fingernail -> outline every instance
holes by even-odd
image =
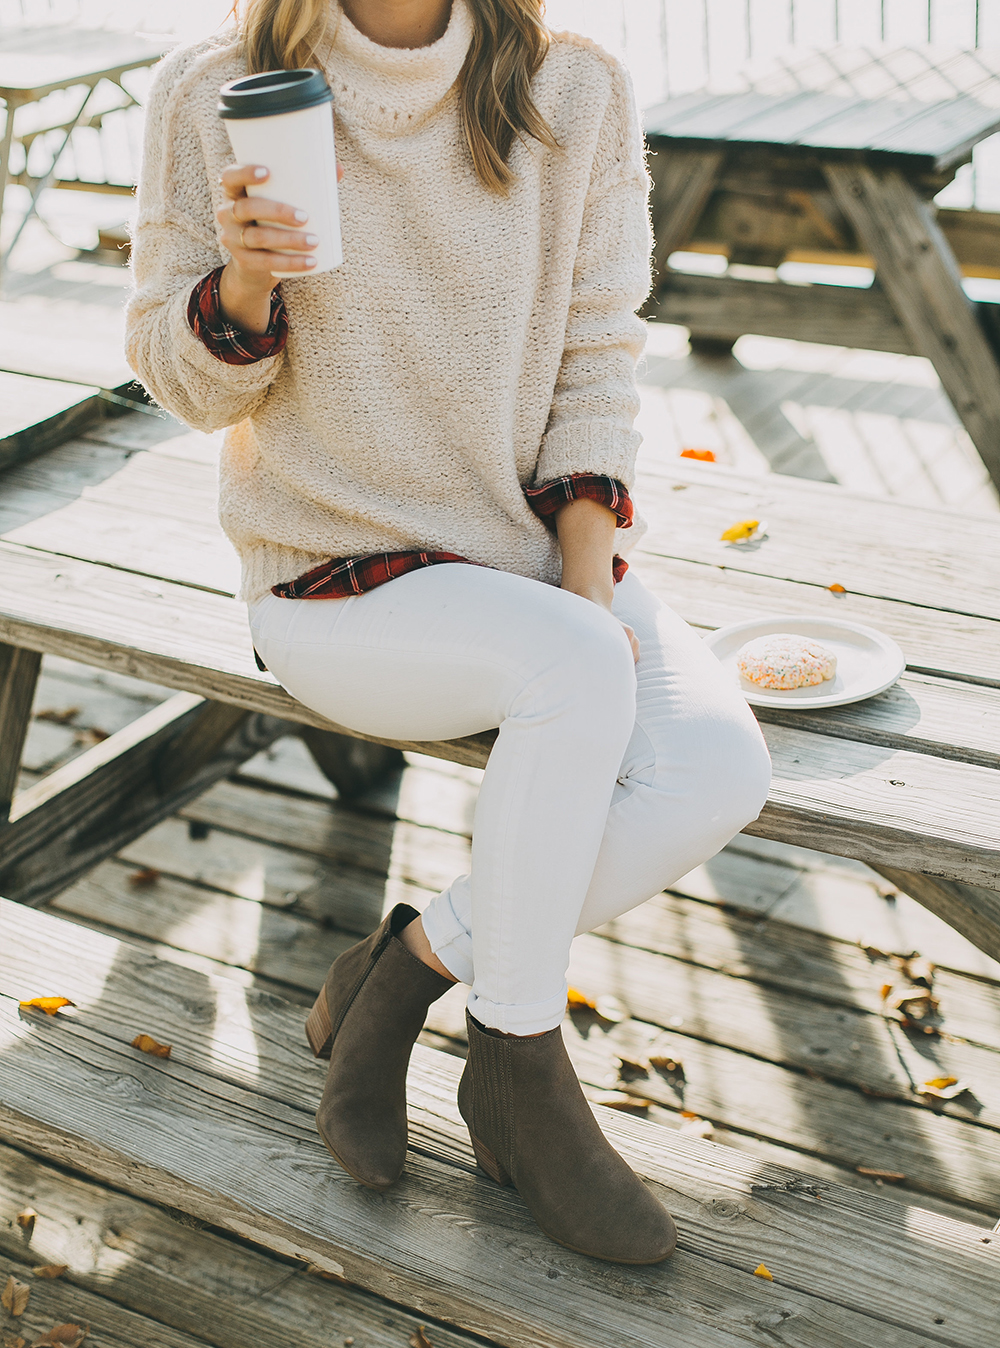
[[[306,222],[308,218],[307,212],[300,210],[295,210],[295,218],[297,222],[302,223]]]
[[[316,261],[315,257],[309,257],[305,258],[305,264],[306,268],[311,268],[316,265]]]
[[[305,237],[305,242],[308,246],[313,247],[317,246],[319,242],[318,236],[311,234],[307,234]]]
[[[264,167],[256,167],[254,170],[254,176],[258,179],[262,179],[268,176],[268,170]]]

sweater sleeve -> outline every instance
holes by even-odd
[[[598,137],[577,250],[563,355],[535,475],[536,484],[578,473],[591,473],[613,477],[629,489],[633,484],[636,453],[641,439],[632,424],[639,407],[634,368],[645,343],[645,326],[635,313],[649,291],[651,236],[647,201],[648,185],[642,136],[629,77],[623,66],[615,61],[610,98]]]
[[[126,310],[126,353],[130,366],[158,403],[196,429],[208,431],[235,424],[250,415],[262,402],[284,359],[282,352],[247,365],[227,364],[217,359],[195,335],[188,320],[189,299],[196,284],[228,260],[217,239],[210,177],[203,144],[195,124],[189,86],[195,82],[197,55],[187,51],[167,59],[158,69],[147,108],[143,160],[138,193],[138,215],[132,243],[133,288]]]

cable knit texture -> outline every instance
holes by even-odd
[[[241,596],[251,602],[329,558],[417,548],[453,551],[482,564],[551,583],[560,580],[559,544],[527,504],[521,489],[579,471],[608,475],[631,487],[639,438],[632,425],[638,405],[634,375],[645,332],[635,313],[648,291],[650,238],[642,141],[628,75],[619,63],[581,36],[556,34],[533,86],[535,100],[560,141],[558,151],[518,140],[509,160],[516,180],[507,198],[490,193],[477,179],[462,131],[456,85],[473,29],[465,0],[454,0],[449,26],[437,43],[416,50],[388,49],[366,39],[333,3],[329,35],[316,54],[334,93],[345,263],[335,272],[281,282],[291,330],[285,351],[247,366],[226,365],[213,357],[188,326],[187,307],[193,285],[227,260],[213,216],[223,200],[218,176],[234,159],[216,107],[220,85],[247,72],[233,32],[175,52],[160,65],[150,98],[133,254],[134,288],[127,310],[127,351],[132,368],[159,403],[198,430],[228,427],[220,470],[220,518],[244,565]],[[640,528],[616,539],[619,552],[635,544]]]

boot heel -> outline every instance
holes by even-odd
[[[508,1186],[512,1183],[510,1176],[500,1164],[492,1152],[474,1136],[470,1132],[470,1138],[477,1163],[486,1174],[501,1186]]]
[[[325,989],[322,989],[308,1016],[305,1027],[307,1039],[315,1057],[329,1059],[332,1052],[332,1029]]]

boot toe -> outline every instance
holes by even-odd
[[[343,1169],[360,1184],[373,1189],[384,1190],[396,1183],[402,1174],[405,1165],[406,1142],[368,1137],[365,1147],[359,1147],[355,1138],[340,1135],[337,1129],[324,1126],[326,1122],[319,1113],[316,1120],[317,1130],[328,1151]]]

